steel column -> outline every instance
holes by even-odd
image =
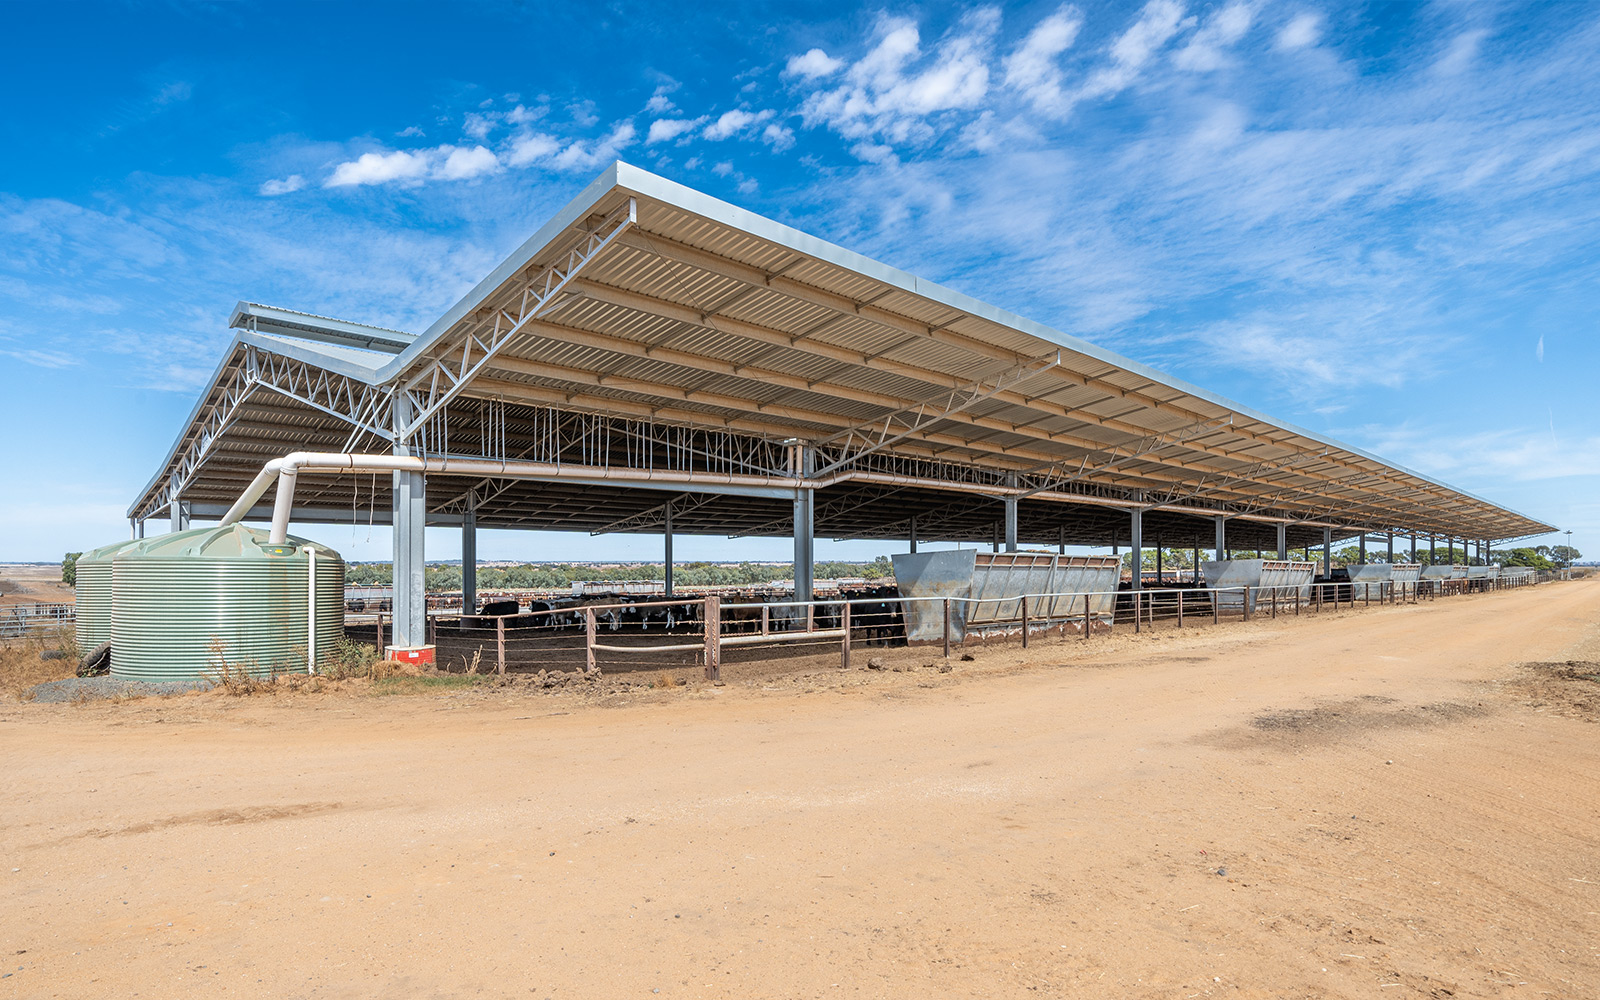
[[[1387,556],[1386,560],[1388,564],[1393,565],[1395,561],[1394,554],[1394,534],[1392,531],[1387,534]]]
[[[462,608],[464,614],[475,614],[477,606],[477,589],[476,508],[476,498],[475,494],[469,494],[467,508],[463,515],[461,542]]]
[[[664,513],[664,593],[666,597],[674,597],[674,580],[673,569],[674,563],[673,544],[672,503],[669,499],[665,506]]]
[[[1330,527],[1325,527],[1323,532],[1324,536],[1323,543],[1323,575],[1325,578],[1331,575],[1331,536],[1332,532]]]
[[[397,472],[393,474],[392,508],[393,568],[393,609],[394,617],[392,645],[403,648],[424,645],[426,641],[426,605],[424,531],[426,511],[424,474],[417,472]],[[404,426],[410,416],[410,407],[402,397],[395,400],[396,428]],[[398,455],[410,455],[409,442],[397,441],[393,452]]]
[[[1359,537],[1358,544],[1358,564],[1363,565],[1367,564],[1366,532],[1363,530]]]
[[[1018,501],[1016,497],[1012,496],[1004,498],[1004,520],[1005,542],[1006,552],[1018,552],[1018,524],[1017,520],[1018,508]]]
[[[171,504],[171,532],[178,532],[190,529],[191,507],[190,502],[174,499]]]
[[[1061,524],[1058,528],[1058,554],[1064,554],[1065,550],[1065,526]]]
[[[1225,517],[1218,514],[1215,518],[1215,537],[1216,561],[1223,561],[1227,559]]]
[[[1429,565],[1437,565],[1437,539],[1435,535],[1431,534],[1429,536],[1430,547],[1429,554]]]
[[[1288,560],[1287,532],[1287,524],[1280,522],[1277,526],[1277,558],[1280,560]]]
[[[1130,550],[1132,557],[1132,590],[1136,592],[1142,589],[1142,518],[1143,510],[1135,507],[1131,512],[1131,541]]]
[[[913,514],[910,519],[909,528],[909,550],[910,554],[916,554],[918,541],[917,534],[917,518]]]

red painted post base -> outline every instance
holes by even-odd
[[[419,665],[433,665],[435,661],[435,645],[426,645],[415,647],[398,647],[390,646],[385,648],[385,659],[405,663]]]

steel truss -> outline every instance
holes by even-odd
[[[492,325],[468,328],[458,344],[440,344],[436,354],[398,387],[410,403],[411,420],[398,430],[401,441],[409,438],[413,431],[438,414],[485,369],[506,344],[523,332],[527,325],[558,310],[571,293],[568,287],[584,266],[601,254],[637,221],[637,202],[632,197],[599,222],[557,263],[547,266],[523,286],[515,309],[496,309]]]

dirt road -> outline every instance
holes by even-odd
[[[987,651],[952,674],[874,672],[869,683],[802,688],[733,682],[617,706],[546,697],[191,698],[102,706],[15,705],[0,711],[6,802],[0,837],[0,997],[1024,997],[1597,997],[1600,984],[1600,726],[1551,712],[1514,685],[1519,660],[1600,659],[1600,586],[1577,583],[1354,614],[1085,645],[1052,641],[1021,651]]]

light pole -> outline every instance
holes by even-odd
[[[1564,532],[1568,539],[1564,561],[1566,572],[1565,577],[1570,579],[1570,572],[1572,561],[1572,556],[1571,537],[1573,532],[1569,529]]]

